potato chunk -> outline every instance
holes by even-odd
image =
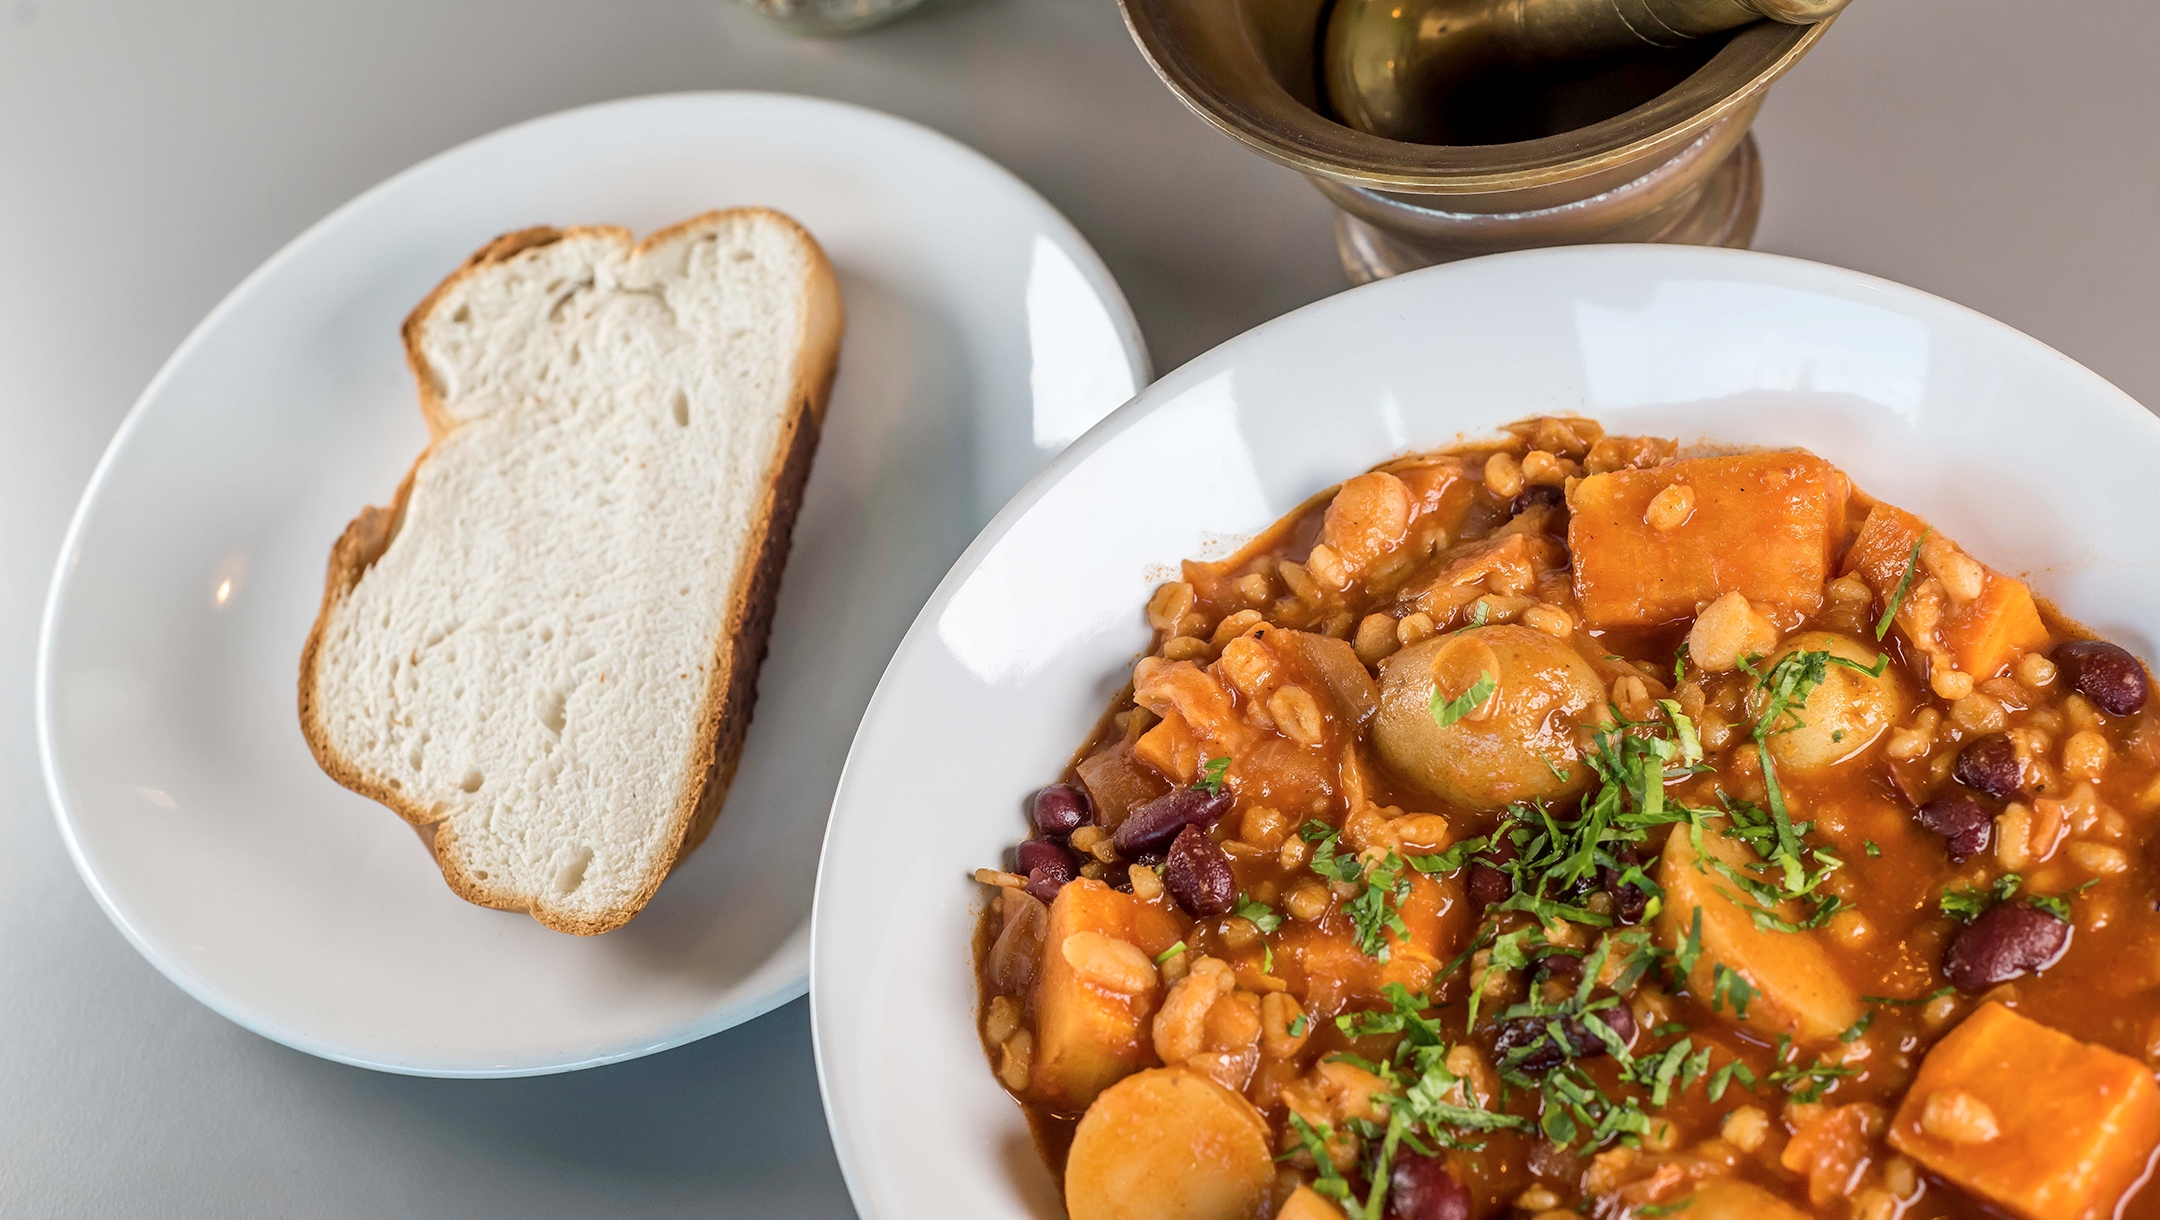
[[[1176,1067],[1144,1071],[1116,1083],[1094,1100],[1075,1131],[1065,1170],[1066,1203],[1071,1220],[1256,1220],[1263,1215],[1273,1175],[1265,1122],[1246,1098],[1197,1073]]]
[[[1962,600],[1950,598],[1928,640],[1913,640],[1926,653],[1938,646],[1948,650],[1957,670],[1981,681],[1994,677],[2025,652],[2044,646],[2050,638],[2028,587],[2022,582],[1971,561],[1983,576],[1977,596]],[[1913,551],[1930,529],[1923,519],[1888,504],[1874,506],[1845,558],[1844,572],[1859,574],[1876,592],[1879,604],[1888,605],[1913,562]],[[1902,606],[1897,625],[1910,636],[1913,626],[1911,590]],[[1914,573],[1915,584],[1930,575],[1924,566]]]
[[[1691,1220],[1807,1220],[1806,1214],[1759,1187],[1734,1178],[1717,1178],[1706,1182],[1694,1192],[1672,1206],[1685,1208],[1684,1213],[1672,1212],[1667,1214],[1683,1214]]]
[[[1429,793],[1466,808],[1498,810],[1518,801],[1559,799],[1582,792],[1592,780],[1591,768],[1581,763],[1577,727],[1598,721],[1606,705],[1605,689],[1590,664],[1567,645],[1533,628],[1503,625],[1471,629],[1432,639],[1397,653],[1382,664],[1380,707],[1373,740],[1388,766]],[[1494,694],[1449,725],[1439,725],[1430,708],[1436,689],[1444,699],[1463,697],[1487,675],[1494,681]]]
[[[1078,1113],[1115,1081],[1155,1062],[1149,1023],[1160,998],[1156,986],[1131,995],[1088,982],[1063,950],[1068,939],[1086,932],[1135,945],[1150,958],[1171,946],[1180,936],[1175,922],[1167,912],[1093,880],[1080,879],[1065,885],[1050,906],[1041,965],[1032,997],[1037,1043],[1029,1090],[1032,1097],[1060,1113]]]
[[[1626,469],[1582,478],[1570,498],[1569,546],[1575,561],[1575,593],[1587,625],[1594,629],[1662,624],[1685,619],[1716,598],[1735,591],[1755,603],[1811,614],[1818,610],[1843,534],[1849,483],[1830,463],[1804,453],[1782,452],[1690,459],[1648,469]],[[1682,523],[1660,531],[1646,520],[1651,500],[1676,484],[1692,491],[1693,510]]]
[[[1754,991],[1743,1020],[1728,1000],[1719,1014],[1766,1038],[1788,1033],[1802,1043],[1833,1039],[1859,1018],[1862,1009],[1852,989],[1836,971],[1814,930],[1789,932],[1758,927],[1748,912],[1757,906],[1734,882],[1701,860],[1691,842],[1687,826],[1672,831],[1662,857],[1658,880],[1665,893],[1659,918],[1660,934],[1668,947],[1678,947],[1688,938],[1695,910],[1702,911],[1701,952],[1688,981],[1689,991],[1707,1007],[1715,993],[1719,966],[1738,973]],[[1703,854],[1737,868],[1753,859],[1745,845],[1723,836],[1721,823],[1712,821],[1702,833]],[[1790,904],[1772,914],[1788,922],[1797,922],[1803,913]]]
[[[1899,672],[1886,664],[1878,677],[1841,664],[1829,664],[1820,683],[1807,694],[1805,707],[1794,708],[1775,725],[1767,743],[1777,767],[1799,774],[1817,774],[1868,749],[1903,715],[1909,701]],[[1766,664],[1765,672],[1792,653],[1824,652],[1852,664],[1873,668],[1883,653],[1851,637],[1826,631],[1807,631],[1794,637]],[[1769,693],[1758,685],[1750,695],[1750,713],[1761,716]]]
[[[2079,1220],[2110,1215],[2121,1195],[2143,1172],[2160,1137],[2160,1087],[2144,1064],[2107,1049],[2082,1042],[1991,1002],[1982,1006],[1931,1049],[1889,1128],[1888,1143],[1933,1172],[1986,1201],[2029,1220]]]

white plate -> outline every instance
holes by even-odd
[[[973,151],[920,126],[852,106],[771,94],[688,94],[609,103],[540,119],[469,143],[389,180],[315,225],[241,284],[180,347],[130,414],[90,482],[67,539],[46,611],[37,719],[48,787],[73,859],[107,913],[143,954],[190,994],[242,1025],[300,1050],[364,1066],[429,1075],[515,1075],[577,1068],[648,1053],[727,1028],[802,993],[812,881],[820,834],[850,735],[890,650],[939,576],[993,512],[1063,446],[1147,381],[1147,357],[1123,297],[1079,234],[1026,185]],[[384,503],[427,439],[397,337],[404,313],[485,239],[529,224],[618,223],[643,233],[710,208],[755,203],[783,208],[812,230],[837,268],[848,318],[838,380],[797,528],[747,750],[717,828],[629,927],[591,940],[458,901],[402,820],[331,782],[314,765],[296,724],[296,660],[318,606],[328,547],[363,503]]]
[[[840,1164],[865,1217],[1063,1215],[1019,1111],[994,1080],[977,1040],[969,936],[986,897],[968,877],[1024,835],[1023,797],[1058,774],[1149,641],[1140,607],[1169,564],[1253,533],[1319,490],[1395,453],[1449,443],[1534,413],[1583,412],[1617,430],[1763,446],[1805,446],[1843,466],[1864,489],[1918,512],[1992,564],[2028,574],[2073,617],[2150,657],[2160,631],[2159,422],[2091,372],[2002,324],[1908,288],[1820,265],[1744,252],[1645,246],[1564,249],[1488,257],[1361,287],[1253,330],[1165,377],[1067,451],[996,518],[942,583],[896,653],[858,731],[827,832],[813,932],[812,1007],[820,1077]]]

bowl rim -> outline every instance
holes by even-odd
[[[1627,243],[1614,243],[1505,252],[1426,268],[1355,287],[1271,319],[1214,346],[1149,385],[1075,441],[1006,503],[948,570],[915,617],[876,686],[851,746],[828,818],[811,919],[810,1017],[816,1075],[837,1162],[856,1210],[870,1220],[881,1219],[866,1191],[867,1166],[844,1121],[842,1096],[829,1067],[828,1041],[846,1033],[826,1000],[828,961],[823,946],[831,925],[828,878],[843,802],[853,796],[865,731],[898,695],[896,673],[936,632],[936,623],[960,590],[979,573],[987,556],[1050,491],[1119,434],[1218,374],[1240,351],[1267,343],[1312,316],[1341,310],[1346,297],[1365,300],[1404,290],[1402,283],[1436,282],[1501,266],[1531,270],[1550,264],[1622,262],[1653,257],[1676,269],[1768,267],[1781,282],[1867,295],[1898,312],[1940,318],[1968,328],[1985,341],[2058,366],[2131,427],[2142,430],[2155,452],[2160,452],[2160,417],[2102,376],[2044,342],[1980,311],[1897,281],[1812,260],[1743,249]]]

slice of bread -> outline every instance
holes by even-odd
[[[744,743],[789,537],[820,430],[843,323],[838,288],[823,251],[792,219],[765,209],[714,211],[636,242],[620,228],[531,229],[497,238],[441,283],[406,320],[402,335],[432,439],[386,508],[366,508],[333,547],[322,606],[301,660],[299,707],[303,734],[327,774],[425,829],[449,887],[470,902],[528,913],[550,928],[583,935],[606,932],[630,920],[717,817]]]

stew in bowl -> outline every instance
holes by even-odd
[[[1586,418],[1536,418],[1501,441],[1394,459],[1321,494],[1222,561],[1189,561],[1144,606],[1154,643],[1067,772],[1036,794],[1013,858],[976,873],[991,895],[974,944],[988,1067],[1024,1109],[1074,1220],[1120,1217],[1460,1218],[2020,1216],[2040,1220],[2160,1213],[2141,1191],[2160,1143],[2160,890],[2148,865],[2160,803],[2160,735],[2138,658],[2087,633],[1909,510],[1872,499],[1827,460],[1799,450],[1682,456],[1671,439],[1612,436]]]

